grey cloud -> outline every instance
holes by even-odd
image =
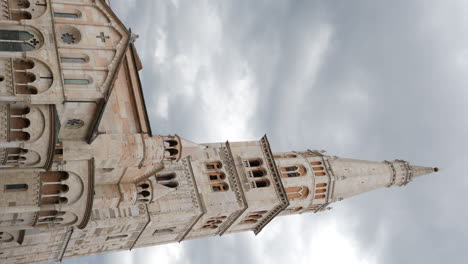
[[[224,54],[212,58],[220,83],[230,80],[233,65],[239,60],[245,61],[255,74],[255,78],[261,97],[255,107],[256,113],[250,122],[254,133],[260,137],[264,132],[269,135],[273,150],[284,151],[292,149],[325,148],[332,154],[357,158],[379,160],[401,158],[417,164],[442,167],[441,173],[420,178],[405,187],[380,190],[342,201],[327,215],[306,215],[300,227],[311,237],[324,221],[337,220],[340,231],[356,241],[361,251],[376,254],[378,263],[428,263],[457,262],[468,257],[468,252],[463,249],[467,242],[468,230],[464,221],[468,216],[460,201],[467,190],[467,181],[463,171],[466,158],[465,137],[468,131],[465,113],[468,109],[466,88],[468,76],[455,60],[468,45],[466,36],[467,22],[462,20],[456,6],[449,3],[439,4],[435,1],[355,1],[351,2],[311,1],[214,1],[209,3],[222,22]],[[168,53],[173,55],[190,47],[192,39],[199,39],[197,24],[197,2],[180,2],[179,10],[170,4],[153,1],[138,1],[138,6],[130,10],[125,22],[142,37],[136,42],[145,67],[141,75],[147,98],[156,98],[158,94],[180,91],[180,73],[175,69],[164,71],[153,63],[154,44],[159,35],[152,31],[151,23],[162,25],[167,35]],[[181,244],[184,249],[183,263],[217,263],[226,251],[231,254],[226,263],[255,262],[255,248],[249,247],[250,243],[264,243],[274,250],[262,253],[273,255],[279,264],[286,260],[289,253],[281,251],[281,244],[293,237],[279,230],[276,241],[268,241],[263,237],[240,236],[189,241]],[[220,124],[211,124],[207,127],[199,127],[207,117],[203,114],[200,95],[187,97],[179,93],[169,99],[169,121],[150,114],[156,133],[176,133],[190,139],[203,141],[204,131]],[[304,90],[292,101],[285,101],[284,97],[290,90],[307,60],[307,36],[317,34],[320,25],[329,25],[333,33],[315,81],[307,84]],[[289,220],[285,217],[274,228],[287,226]],[[155,101],[147,100],[148,108],[154,109]],[[218,252],[206,250],[216,247],[222,249]],[[307,236],[302,236],[299,241],[307,243]]]

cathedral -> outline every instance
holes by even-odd
[[[331,203],[379,188],[406,185],[415,178],[439,170],[435,168],[415,166],[404,160],[382,161],[366,161],[326,155],[320,149],[273,153],[266,135],[257,141],[208,143],[198,144],[176,135],[156,135],[152,133],[139,76],[142,65],[134,45],[136,36],[126,28],[104,0],[1,0],[0,11],[0,263],[39,263],[108,252],[125,250],[212,236],[251,231],[258,235],[275,217],[306,213],[317,213],[328,209]]]

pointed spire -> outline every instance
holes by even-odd
[[[437,172],[440,170],[436,167],[434,168],[430,167],[416,166],[410,165],[411,169],[413,176],[413,177],[417,177],[432,173],[433,172]]]

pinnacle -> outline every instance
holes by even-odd
[[[439,168],[435,167],[434,168],[430,167],[416,166],[411,166],[411,169],[413,173],[413,177],[417,177],[429,174],[433,172],[438,172],[439,170]]]

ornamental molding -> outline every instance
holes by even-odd
[[[273,154],[271,151],[270,145],[266,136],[261,138],[260,143],[263,153],[266,158],[266,162],[270,169],[274,187],[278,198],[279,198],[279,204],[274,207],[266,216],[261,219],[254,229],[254,233],[257,235],[267,224],[283,210],[289,206],[289,201],[283,185],[281,179],[281,177],[275,162]]]
[[[225,167],[225,171],[228,175],[228,180],[232,190],[234,191],[236,198],[238,204],[241,209],[236,211],[229,216],[220,226],[217,233],[221,237],[248,208],[247,200],[244,193],[239,175],[236,169],[234,158],[228,141],[226,141],[225,146],[221,148],[220,157]]]

